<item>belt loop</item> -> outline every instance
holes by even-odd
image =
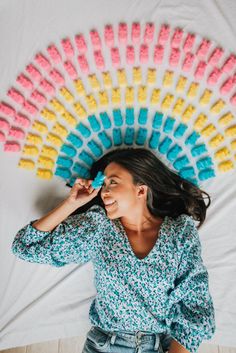
[[[114,344],[116,339],[116,335],[117,337],[116,333],[112,333],[111,342],[111,344]]]
[[[155,334],[155,343],[154,350],[156,350],[157,351],[159,347],[160,342],[160,338],[159,334]]]

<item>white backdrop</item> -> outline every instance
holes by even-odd
[[[91,263],[82,266],[70,265],[59,269],[48,266],[28,263],[17,259],[11,252],[10,248],[16,232],[29,221],[40,217],[58,204],[68,193],[63,181],[56,177],[49,181],[40,180],[31,173],[17,167],[20,154],[4,153],[1,144],[0,203],[0,321],[0,349],[9,348],[43,341],[75,336],[86,333],[90,326],[88,315],[89,307],[96,292],[93,283],[93,268]],[[0,56],[1,100],[5,99],[5,93],[28,62],[33,58],[35,54],[50,43],[66,36],[72,36],[76,33],[87,31],[94,27],[99,29],[108,23],[116,24],[122,21],[129,23],[136,21],[166,22],[175,27],[180,26],[186,30],[211,38],[227,49],[236,52],[236,2],[227,0],[167,0],[163,1],[153,0],[92,0],[20,0],[0,0],[0,41],[1,45]],[[212,197],[212,204],[207,216],[207,220],[200,231],[202,246],[202,255],[209,272],[210,288],[216,311],[216,332],[210,343],[236,347],[236,285],[235,281],[236,267],[236,219],[235,215],[236,197],[236,171],[232,171],[202,184]]]

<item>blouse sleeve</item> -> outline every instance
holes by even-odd
[[[186,216],[186,221],[183,233],[181,237],[181,241],[183,248],[182,254],[175,282],[175,286],[170,295],[170,308],[166,320],[170,335],[190,352],[195,353],[203,340],[211,338],[215,332],[215,315],[212,298],[209,291],[208,274],[207,270],[203,263],[201,256],[201,245],[198,232],[192,217]]]
[[[97,205],[93,205],[89,210],[84,213],[70,216],[56,227],[53,231],[39,231],[31,225],[36,221],[32,221],[27,225],[19,230],[14,239],[11,248],[14,255],[26,261],[44,264],[48,264],[53,266],[60,267],[70,263],[78,263],[82,264],[91,260],[96,250],[99,245],[99,241],[102,235],[102,226],[106,220],[105,210],[101,207]]]

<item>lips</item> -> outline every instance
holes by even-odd
[[[109,202],[103,203],[105,204],[105,208],[108,209],[112,208],[114,204],[115,206],[116,202],[116,201],[111,202],[110,200]]]

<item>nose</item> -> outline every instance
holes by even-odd
[[[106,186],[105,183],[102,187],[101,191],[101,195],[102,197],[109,193],[110,193],[110,191],[109,186]]]

